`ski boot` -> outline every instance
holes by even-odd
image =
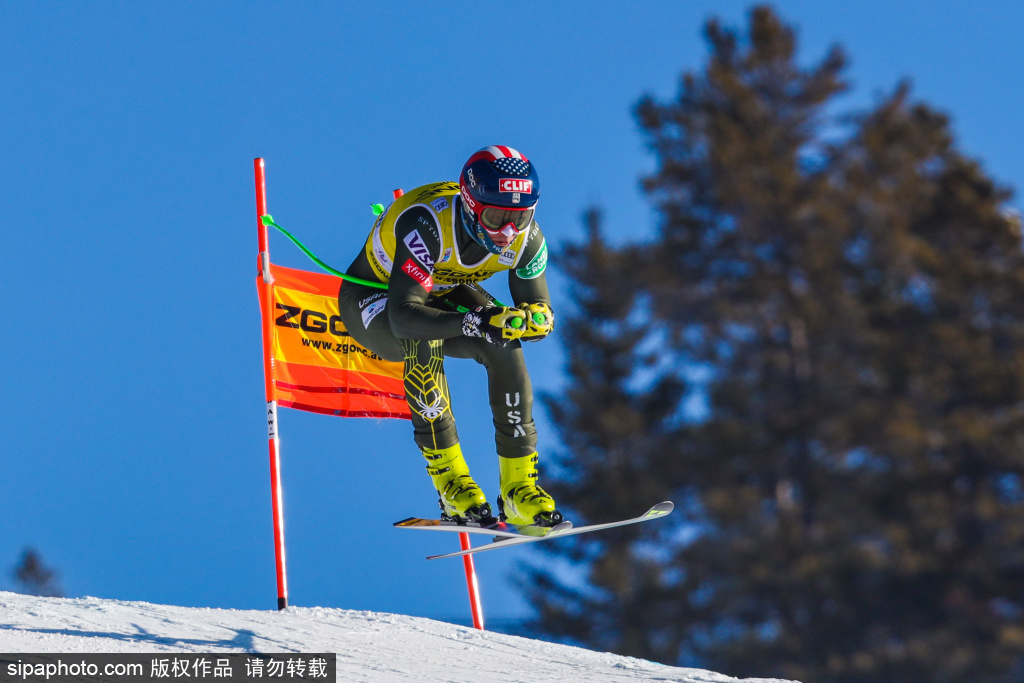
[[[495,522],[490,507],[481,488],[471,478],[468,467],[463,457],[460,446],[457,444],[449,448],[437,449],[421,449],[428,463],[427,470],[439,495],[439,503],[442,519],[460,524],[473,523],[486,524]]]
[[[536,467],[539,457],[536,452],[529,456],[513,458],[499,456],[500,492],[498,503],[501,520],[516,525],[554,526],[563,520],[563,515],[556,508],[554,499],[536,484],[538,475]]]

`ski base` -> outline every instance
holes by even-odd
[[[410,528],[460,532],[491,536],[497,538],[543,537],[557,530],[565,530],[572,527],[572,522],[565,521],[551,527],[544,527],[533,525],[516,525],[498,521],[490,525],[475,523],[459,524],[448,520],[428,519],[411,517],[392,524],[397,528]]]

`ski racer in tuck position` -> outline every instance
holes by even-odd
[[[494,523],[492,510],[483,491],[472,478],[459,444],[444,368],[444,357],[475,359],[487,369],[489,401],[495,426],[500,485],[497,502],[500,519],[513,524],[551,526],[563,520],[554,500],[537,484],[537,435],[532,413],[533,396],[520,342],[540,340],[552,332],[554,321],[545,274],[547,255],[545,239],[533,216],[541,188],[535,166],[517,151],[505,146],[489,146],[473,154],[464,166],[458,183],[442,182],[421,186],[396,199],[377,219],[363,249],[346,271],[351,275],[388,284],[386,292],[346,281],[339,291],[340,313],[347,330],[359,343],[385,359],[403,362],[406,399],[411,410],[415,440],[427,462],[427,471],[439,495],[442,518],[460,523]],[[500,306],[478,283],[507,270],[513,307]]]

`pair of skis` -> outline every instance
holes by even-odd
[[[674,504],[668,500],[657,504],[641,515],[633,518],[606,523],[574,527],[571,521],[564,521],[551,527],[542,527],[531,525],[516,525],[500,522],[490,526],[468,525],[461,525],[442,520],[411,517],[392,524],[397,528],[424,529],[485,535],[493,538],[491,543],[466,550],[440,555],[428,556],[428,560],[454,557],[568,536],[639,523],[657,519],[669,514],[674,508]]]

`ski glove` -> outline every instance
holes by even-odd
[[[521,310],[509,307],[479,306],[465,313],[463,319],[463,335],[471,337],[482,337],[488,342],[504,348],[513,340],[520,338],[528,328],[527,315]]]
[[[521,337],[521,341],[538,341],[551,333],[554,327],[554,316],[550,307],[544,303],[535,303],[531,304],[526,304],[522,307],[526,311],[527,319],[526,330]]]

